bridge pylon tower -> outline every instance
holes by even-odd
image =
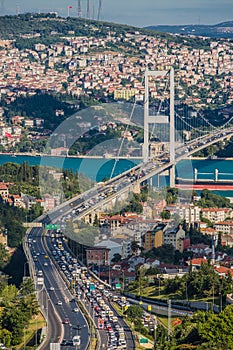
[[[144,112],[144,134],[143,155],[143,159],[146,163],[149,159],[149,128],[150,124],[169,124],[169,141],[170,147],[169,151],[170,155],[170,161],[172,165],[170,169],[170,186],[175,188],[175,128],[174,105],[174,70],[172,66],[170,71],[150,71],[146,67],[145,76],[145,89]],[[152,77],[162,78],[166,76],[169,72],[170,78],[170,116],[160,115],[150,115],[149,104],[149,78]]]

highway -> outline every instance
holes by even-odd
[[[81,328],[80,333],[82,339],[80,349],[84,350],[87,348],[89,341],[88,326],[86,321],[81,312],[76,313],[72,310],[78,305],[75,301],[70,302],[73,298],[73,297],[64,281],[61,277],[44,247],[42,239],[42,229],[38,228],[33,228],[30,232],[27,238],[28,244],[34,261],[36,276],[42,276],[43,280],[43,284],[37,284],[42,281],[37,277],[36,289],[39,300],[41,304],[42,311],[47,319],[48,317],[48,335],[47,340],[41,349],[48,349],[51,342],[61,342],[63,338],[67,340],[67,344],[66,349],[74,349],[72,342],[73,336],[77,334],[77,325],[79,324]],[[68,319],[69,323],[63,323]]]
[[[98,287],[99,282],[90,275],[88,271],[84,270],[86,274],[81,273],[73,275],[74,271],[74,267],[71,266],[70,262],[72,259],[76,261],[76,258],[63,241],[62,244],[63,251],[63,256],[65,255],[69,257],[67,259],[63,259],[63,263],[61,263],[61,269],[63,269],[62,265],[64,262],[66,269],[64,276],[70,282],[74,282],[73,290],[75,290],[75,294],[82,302],[89,314],[92,318],[97,328],[98,328],[98,320],[100,317],[104,319],[105,324],[105,328],[99,331],[100,337],[100,348],[106,349],[109,342],[109,335],[106,329],[108,323],[111,324],[112,322],[110,318],[106,316],[107,317],[100,316],[94,308],[98,305],[98,300],[101,300],[104,306],[113,312],[113,316],[117,319],[118,326],[123,328],[125,333],[125,340],[127,345],[127,349],[132,350],[135,348],[134,341],[132,333],[130,329],[123,319],[123,318],[118,316],[114,309],[111,305],[110,298],[111,292],[110,288],[102,288]],[[47,234],[46,237],[46,243],[49,250],[54,252],[54,250],[57,245],[52,243],[56,241],[51,235]],[[96,286],[94,291],[90,292],[89,284],[95,282]],[[114,329],[113,325],[110,326]],[[76,266],[76,263],[75,264],[72,266]]]

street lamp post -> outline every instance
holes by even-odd
[[[185,282],[186,284],[186,299],[188,302],[188,290],[187,281]]]
[[[160,277],[158,277],[159,283],[159,299],[160,297],[160,286],[161,288],[160,281]]]
[[[111,287],[111,265],[109,260],[109,284]]]
[[[222,294],[223,293],[219,292],[220,300],[220,312],[222,312]]]
[[[28,263],[30,262],[26,261],[25,260],[24,265],[23,277],[26,277],[26,267],[25,269],[26,264],[30,264]]]
[[[157,318],[155,315],[154,320],[154,349],[156,349],[157,335]]]
[[[26,341],[25,330],[25,326],[24,328],[24,350],[26,349]]]

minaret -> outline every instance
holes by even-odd
[[[212,260],[211,258],[212,261],[213,266],[215,262],[215,238],[213,233],[212,236]]]

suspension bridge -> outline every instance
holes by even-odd
[[[48,222],[64,217],[68,214],[74,219],[88,218],[87,222],[91,224],[97,211],[106,207],[117,198],[133,192],[139,192],[141,184],[146,182],[156,175],[162,174],[168,170],[170,173],[170,186],[175,187],[182,188],[181,184],[175,184],[175,167],[178,162],[185,159],[209,146],[224,140],[229,139],[233,136],[233,127],[232,123],[233,117],[220,127],[214,126],[205,118],[201,115],[194,123],[190,123],[187,119],[180,116],[175,110],[174,77],[174,70],[171,68],[170,72],[152,71],[146,70],[145,77],[144,125],[144,142],[142,149],[143,162],[117,176],[113,176],[118,157],[120,157],[124,142],[123,138],[120,146],[110,178],[110,179],[103,184],[97,184],[88,191],[65,202],[48,213]],[[170,96],[169,115],[162,115],[159,111],[163,108],[161,103],[158,112],[152,114],[149,104],[150,99],[149,92],[149,87],[151,84],[151,76],[160,79],[167,77],[170,87]],[[163,136],[168,145],[168,149],[161,152],[156,155],[150,153],[151,141],[156,136],[163,143]],[[135,106],[134,104],[126,130],[130,124]],[[186,186],[190,190],[195,187],[195,181],[193,183]],[[215,181],[219,174],[215,171]],[[185,139],[188,131],[189,139]],[[197,181],[197,172],[194,177]]]

